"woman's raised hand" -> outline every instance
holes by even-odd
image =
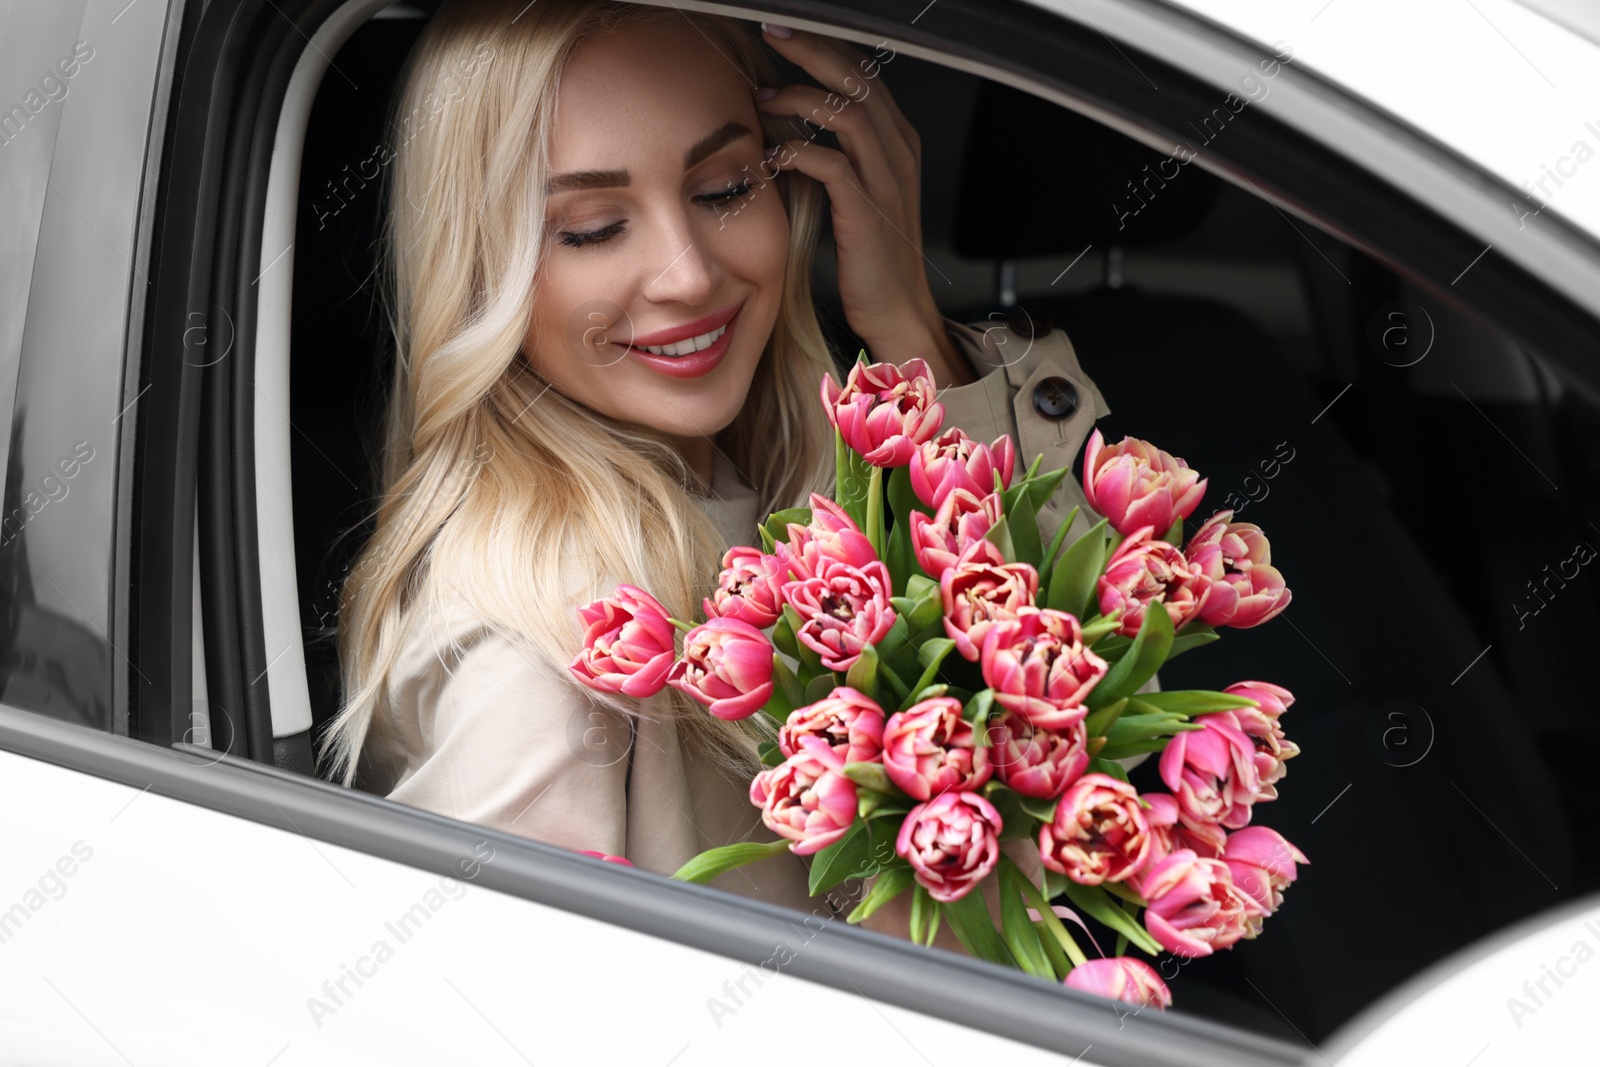
[[[836,134],[842,151],[815,143],[803,125],[794,124],[799,136],[773,147],[771,170],[794,169],[823,183],[829,194],[838,260],[838,283],[846,319],[877,361],[899,363],[918,356],[927,360],[939,387],[967,384],[976,378],[946,331],[925,273],[920,221],[920,138],[898,107],[879,74],[895,53],[881,46],[871,57],[841,43],[811,33],[763,24],[764,40],[780,54],[812,75],[822,86],[761,87],[755,94],[758,109],[766,114],[794,116]]]

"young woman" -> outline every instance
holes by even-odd
[[[982,440],[1016,433],[1024,464],[1043,451],[1046,468],[1070,464],[1104,403],[1059,332],[1039,337],[945,322],[931,295],[920,247],[918,138],[880,76],[887,48],[872,56],[817,36],[677,10],[606,3],[451,0],[428,25],[407,64],[394,111],[407,136],[392,165],[386,255],[391,327],[398,346],[375,530],[342,591],[339,640],[346,702],[322,740],[326,774],[398,801],[572,849],[623,856],[637,866],[668,874],[701,850],[742,839],[771,840],[746,792],[766,717],[724,723],[672,688],[641,701],[586,690],[566,670],[582,643],[576,608],[626,582],[648,589],[679,618],[696,618],[728,546],[754,542],[757,522],[830,486],[834,447],[817,388],[833,364],[816,322],[810,291],[811,255],[824,203],[831,212],[844,314],[877,361],[927,360],[941,389],[947,422]],[[713,885],[810,911],[804,859],[787,854],[723,875]],[[823,88],[778,84],[768,48],[804,68]],[[1069,477],[1040,520],[1051,527],[1081,495]],[[812,143],[804,118],[837,131],[841,151]],[[882,928],[905,933],[886,908]]]

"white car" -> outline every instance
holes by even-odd
[[[371,494],[368,458],[383,357],[367,280],[390,86],[433,3],[362,0],[13,0],[0,10],[0,711],[0,1064],[625,1063],[869,1062],[1216,1065],[1589,1063],[1600,980],[1600,858],[1590,824],[1599,725],[1588,668],[1600,638],[1600,362],[1600,21],[1590,0],[901,0],[671,3],[830,33],[887,56],[882,75],[922,136],[925,252],[943,311],[969,321],[1065,331],[1113,409],[1104,429],[1156,439],[1208,474],[1208,504],[1269,528],[1295,599],[1280,621],[1163,668],[1164,688],[1267,678],[1297,694],[1284,726],[1300,747],[1269,820],[1311,859],[1261,937],[1204,960],[1152,960],[1175,994],[1170,1011],[1135,1011],[981,962],[473,826],[317,779],[310,741],[338,704],[332,588],[351,557]]]

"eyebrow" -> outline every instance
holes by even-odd
[[[587,170],[564,173],[553,177],[546,183],[546,195],[560,192],[630,185],[632,176],[625,170]],[[684,169],[688,170],[732,142],[754,134],[750,128],[738,121],[730,121],[693,144],[684,154]]]
[[[688,149],[684,155],[684,169],[688,170],[726,145],[741,138],[754,135],[750,129],[738,121],[730,121],[720,128],[703,137]]]

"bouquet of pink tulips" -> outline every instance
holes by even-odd
[[[1097,429],[1084,449],[1081,486],[1099,520],[1067,545],[1076,507],[1045,545],[1037,514],[1070,470],[1039,471],[1042,455],[1017,479],[1011,438],[976,443],[944,419],[926,363],[876,364],[860,359],[843,387],[827,375],[820,394],[836,433],[836,496],[771,515],[758,531],[762,545],[730,548],[701,625],[675,620],[647,592],[628,585],[582,609],[587,643],[570,668],[588,686],[641,697],[673,685],[728,720],[764,713],[779,725],[749,792],[778,841],[737,843],[701,854],[674,875],[697,883],[786,849],[808,857],[813,896],[853,876],[874,879],[847,919],[856,924],[908,889],[911,940],[929,945],[944,920],[972,955],[1140,1006],[1168,1007],[1172,996],[1153,968],[1124,949],[1200,957],[1257,935],[1306,857],[1274,830],[1251,824],[1255,804],[1273,799],[1287,759],[1298,753],[1279,725],[1294,696],[1271,682],[1240,681],[1221,690],[1139,692],[1169,658],[1217,639],[1217,627],[1257,627],[1285,609],[1291,597],[1260,528],[1217,512],[1183,544],[1183,522],[1199,505],[1207,483],[1182,460],[1133,437],[1108,446]],[[1117,957],[1088,959],[1062,919],[1088,931],[1082,912],[1117,936]],[[1012,839],[1036,843],[1044,884],[1034,884],[999,846]],[[1162,792],[1136,789],[1121,761],[1155,752]],[[976,887],[998,879],[999,925]]]

